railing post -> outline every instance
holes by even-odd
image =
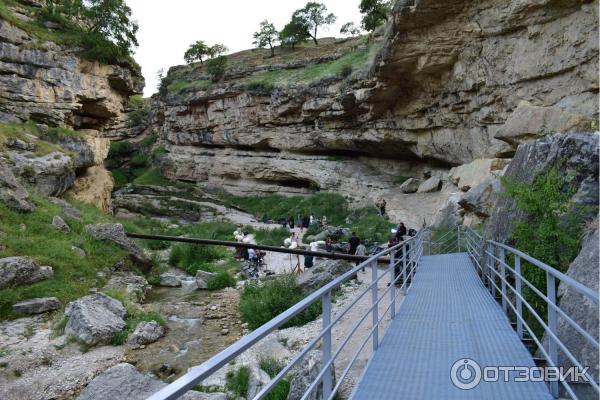
[[[519,337],[523,340],[523,333],[522,310],[522,301],[520,297],[522,294],[521,264],[521,259],[519,255],[515,255],[515,287],[517,295],[516,298],[517,320],[517,332]]]
[[[433,239],[431,235],[430,236],[428,243],[428,255],[431,256],[432,254],[432,239]]]
[[[395,250],[390,253],[390,264],[389,268],[390,278],[390,289],[391,315],[391,319],[394,319],[396,311],[395,306],[395,278],[396,280],[395,271]]]
[[[496,297],[496,276],[495,272],[496,270],[495,265],[496,261],[493,256],[497,255],[496,254],[496,246],[493,244],[491,244],[491,248],[489,252],[489,268],[490,268],[489,272],[492,297],[495,299]]]
[[[556,304],[556,295],[555,276],[548,272],[546,273],[547,283],[547,297],[549,302],[548,307],[548,329],[555,335],[557,335],[557,313],[556,309],[550,306]],[[558,366],[558,350],[556,341],[549,335],[547,335],[548,343],[548,354],[552,363],[556,366]],[[558,381],[554,381],[550,383],[550,390],[553,397],[558,398]]]
[[[408,290],[407,273],[407,257],[408,257],[407,253],[406,244],[403,244],[402,248],[403,264],[402,275],[403,283],[405,286],[405,293],[407,288]]]
[[[331,329],[328,328],[331,322],[331,292],[329,291],[322,296],[322,312],[323,310],[322,318],[323,330],[327,329],[323,337],[322,360],[322,365],[324,365],[331,360],[332,348]],[[328,366],[323,377],[323,398],[328,398],[331,394],[333,386],[332,381],[331,366]]]
[[[377,268],[377,260],[373,260],[371,264],[372,274],[372,289],[371,287],[372,295],[372,303],[373,309],[372,313],[373,335],[373,351],[376,351],[378,347],[378,329],[379,331],[378,322],[378,307],[377,303],[378,297],[377,277],[378,273]]]
[[[506,290],[506,269],[504,264],[505,262],[505,252],[504,248],[500,247],[499,249],[499,253],[501,276],[501,289],[502,297],[501,301],[503,310],[505,314],[507,313]]]
[[[460,245],[461,237],[461,232],[460,225],[458,225],[457,228],[457,252],[460,253],[461,249],[461,243]]]

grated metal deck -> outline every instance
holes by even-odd
[[[463,390],[454,386],[451,380],[451,369],[456,360],[470,358],[482,366],[534,366],[533,359],[512,328],[501,308],[484,287],[467,253],[423,257],[422,262],[411,287],[395,319],[389,327],[379,348],[373,356],[353,396],[354,400],[379,400],[396,399],[419,400],[451,399],[520,400],[552,399],[545,382],[515,382],[513,373],[508,382],[482,382],[473,389]]]

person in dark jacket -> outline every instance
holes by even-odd
[[[401,221],[397,229],[397,236],[402,236],[402,237],[407,235],[407,229],[404,223],[402,222]]]
[[[349,238],[349,243],[350,245],[348,254],[355,255],[357,249],[360,244],[360,239],[357,237],[355,232],[352,232],[352,235],[350,239]]]

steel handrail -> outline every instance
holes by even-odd
[[[408,253],[406,247],[422,239],[423,229],[416,236],[383,251],[368,258],[357,266],[314,292],[290,308],[255,330],[202,364],[193,368],[187,373],[148,398],[150,400],[157,400],[176,399],[216,372],[232,360],[244,352],[314,303],[321,299],[355,275],[360,270],[374,263],[376,269],[378,260],[388,254],[395,253],[402,247],[404,254]],[[330,331],[334,324],[330,324],[319,332],[320,337],[313,342],[312,347]],[[151,238],[146,235],[134,235],[141,238]],[[192,240],[179,238],[180,241],[192,242]],[[369,287],[370,288],[380,280],[376,279]],[[174,239],[170,237],[161,237],[165,239]],[[300,355],[306,355],[307,351]],[[300,358],[294,361],[299,362]]]

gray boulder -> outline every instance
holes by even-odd
[[[180,277],[173,273],[168,272],[160,275],[160,286],[169,287],[178,287],[182,286],[182,282]]]
[[[151,267],[151,261],[148,256],[144,253],[143,249],[139,246],[131,239],[127,237],[122,224],[109,224],[87,225],[84,229],[97,240],[103,240],[112,242],[128,252],[135,262],[147,267]]]
[[[434,217],[432,224],[432,226],[437,227],[453,227],[457,225],[462,223],[463,219],[463,215],[464,211],[459,207],[459,203],[460,195],[455,193],[448,198],[446,203],[438,212]]]
[[[559,307],[580,326],[597,340],[599,339],[599,328],[598,305],[569,286],[561,282],[557,294],[560,299]],[[584,239],[582,248],[578,256],[569,267],[567,275],[591,289],[597,293],[599,289],[599,236],[597,228]],[[558,336],[581,364],[585,366],[590,366],[590,372],[597,382],[599,377],[599,359],[597,350],[563,318],[559,315],[557,320]],[[578,398],[593,398],[597,396],[589,385],[574,384]],[[569,367],[573,366],[571,361],[565,356],[563,352],[559,352],[559,366]]]
[[[399,188],[401,192],[406,194],[415,193],[417,192],[419,188],[422,183],[419,179],[411,178],[402,183]]]
[[[308,352],[301,362],[293,370],[293,377],[290,383],[290,388],[287,400],[300,400],[308,389],[319,373],[322,366],[322,352],[317,350],[313,350]],[[308,398],[310,400],[316,400],[324,398],[323,397],[322,389],[320,385],[317,390],[313,391]],[[332,364],[331,372],[332,380],[335,385],[335,372]]]
[[[146,279],[142,276],[136,275],[130,272],[116,272],[111,275],[109,280],[103,289],[105,291],[110,289],[124,292],[129,300],[136,303],[141,303],[145,300],[146,292],[150,287]]]
[[[68,304],[64,313],[69,319],[65,328],[65,334],[74,336],[78,339],[90,345],[105,344],[109,344],[116,333],[120,332],[124,329],[126,325],[123,319],[126,314],[126,310],[121,302],[102,293],[97,293],[92,295],[86,296]]]
[[[353,265],[346,261],[340,260],[320,260],[315,267],[306,270],[302,275],[298,277],[298,285],[305,291],[312,291],[324,285],[339,276],[347,272],[353,268]]]
[[[10,208],[23,212],[32,212],[36,207],[28,200],[29,196],[27,190],[18,182],[10,168],[5,163],[1,158],[0,161],[0,200]]]
[[[76,209],[64,200],[59,198],[53,197],[49,197],[48,200],[52,203],[61,207],[65,216],[68,218],[74,219],[79,221],[82,219],[82,215],[80,211]]]
[[[5,144],[7,148],[26,151],[34,151],[36,147],[35,143],[29,142],[24,141],[16,138],[10,138],[6,140]]]
[[[54,216],[52,222],[53,227],[60,231],[67,233],[70,232],[70,228],[68,224],[59,216]]]
[[[498,193],[502,190],[502,186],[498,177],[491,175],[483,180],[480,184],[468,190],[457,203],[466,211],[473,213],[482,218],[487,218],[493,213],[493,203],[494,195]]]
[[[523,144],[519,146],[513,159],[506,170],[504,176],[531,184],[539,176],[551,167],[556,166],[564,176],[569,176],[569,182],[576,192],[572,200],[575,206],[586,207],[589,211],[589,217],[596,216],[599,200],[599,182],[598,178],[599,164],[598,148],[600,132],[593,133],[578,133],[549,135],[528,144]],[[523,213],[515,207],[514,201],[507,196],[503,196],[503,191],[494,195],[493,204],[493,212],[487,228],[487,235],[497,241],[504,242],[508,240],[512,231],[512,222],[524,218]]]
[[[196,275],[195,277],[196,283],[199,289],[208,289],[208,280],[217,275],[214,273],[212,273],[204,271],[199,270]]]
[[[148,344],[155,342],[159,339],[164,336],[166,330],[155,321],[150,321],[148,322],[143,322],[139,323],[134,331],[131,335],[128,340],[128,344],[132,345],[135,348]]]
[[[43,280],[53,278],[53,271],[52,267],[46,266],[40,266],[29,258],[23,257],[9,257],[0,259],[0,289],[25,285],[34,283]]]
[[[24,314],[38,314],[59,309],[61,305],[60,301],[54,297],[50,297],[48,298],[37,298],[24,301],[17,303],[12,305],[13,311]]]
[[[11,160],[15,165],[15,169],[23,180],[32,185],[44,196],[58,196],[64,193],[73,186],[76,176],[73,166],[73,161],[71,157],[61,152],[57,151],[41,156],[35,156],[36,153],[10,150],[8,154]]]
[[[439,177],[433,176],[428,179],[419,185],[417,192],[420,193],[429,193],[438,191],[441,189],[442,183],[441,179]]]
[[[76,399],[79,400],[144,400],[164,387],[166,383],[160,381],[149,375],[141,374],[133,365],[125,363],[121,363],[110,368],[92,380]],[[205,393],[190,391],[180,398],[184,400],[227,400],[227,396],[223,393]]]

